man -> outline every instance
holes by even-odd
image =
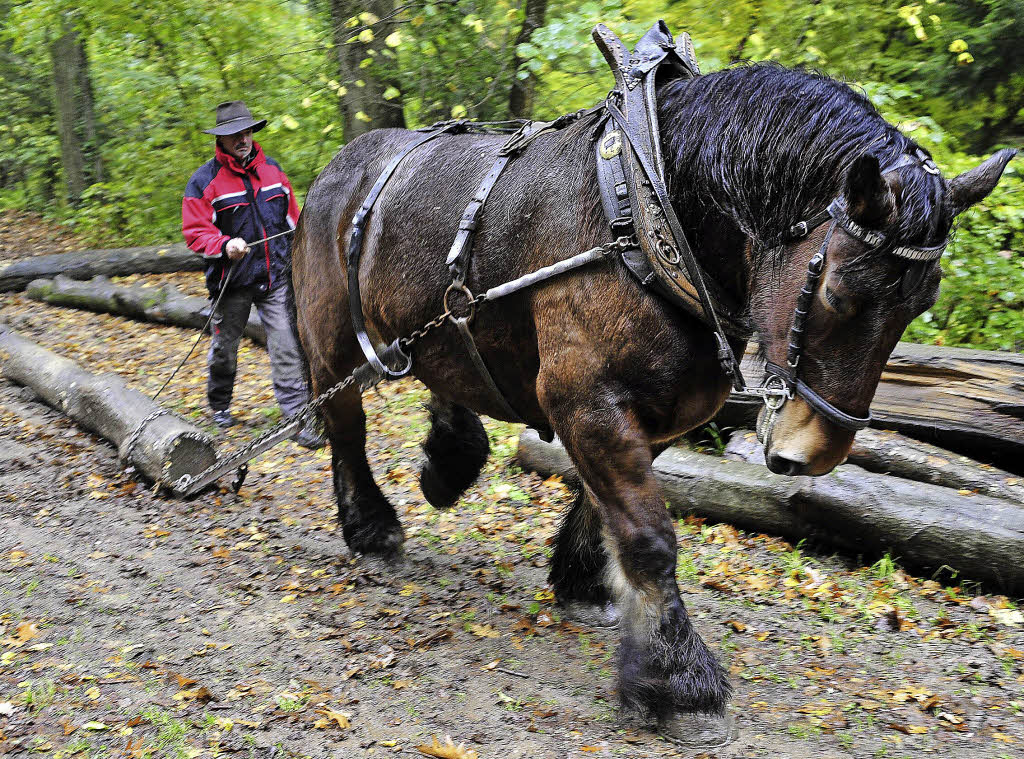
[[[266,332],[274,392],[284,417],[293,416],[309,400],[301,360],[288,303],[288,284],[285,272],[290,261],[292,234],[300,212],[289,181],[279,164],[265,154],[252,135],[266,125],[266,119],[255,120],[243,101],[228,101],[216,106],[216,126],[203,132],[216,136],[215,157],[199,168],[188,181],[182,205],[183,233],[188,246],[206,260],[206,282],[211,297],[217,304],[212,321],[212,339],[208,357],[208,397],[214,423],[223,428],[236,423],[230,410],[237,365],[238,344],[254,303]],[[296,442],[310,448],[323,447],[323,438],[308,427],[295,434]]]

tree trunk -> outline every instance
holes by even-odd
[[[900,342],[890,357],[871,405],[872,427],[895,430],[906,435],[1024,475],[1024,354],[952,348]],[[722,428],[753,428],[762,403],[733,396],[713,420]],[[763,363],[756,361],[752,345],[743,358],[742,369],[748,385],[759,385],[763,377]]]
[[[113,314],[141,321],[146,321],[200,330],[207,324],[210,314],[211,302],[205,298],[181,295],[174,287],[116,286],[105,277],[99,276],[87,282],[57,276],[54,280],[39,279],[30,283],[26,292],[28,297],[54,305]],[[262,346],[266,346],[266,333],[256,311],[253,307],[243,334]]]
[[[346,143],[372,129],[390,127],[405,128],[401,94],[385,99],[384,95],[389,86],[400,91],[399,82],[382,78],[375,71],[391,68],[381,60],[392,53],[384,41],[391,27],[383,22],[396,13],[395,0],[370,0],[360,3],[350,0],[330,0],[330,16],[335,56],[338,66],[339,80],[346,89],[345,94],[338,100]],[[377,20],[352,27],[348,25],[350,19],[357,18],[364,13],[372,14]],[[374,35],[369,43],[359,40],[359,33],[367,30]],[[360,69],[360,64],[368,59],[374,62],[368,67]]]
[[[151,481],[169,484],[185,474],[196,475],[214,463],[216,456],[210,436],[172,414],[165,413],[149,419],[132,445],[133,434],[145,420],[162,409],[143,394],[126,386],[121,379],[113,375],[94,375],[85,371],[74,362],[51,352],[19,336],[0,324],[0,359],[4,376],[31,389],[47,403],[117,446],[123,463],[134,467]]]
[[[868,472],[846,464],[825,477],[787,477],[769,473],[765,467],[672,448],[655,460],[655,475],[674,517],[696,514],[745,529],[779,535],[792,540],[808,537],[853,553],[879,555],[887,550],[904,563],[934,571],[949,566],[966,577],[986,581],[1010,593],[1024,589],[1024,506],[984,496],[966,496],[950,489]],[[578,482],[575,469],[561,444],[543,442],[529,429],[520,436],[518,460],[523,469],[546,475],[559,474],[568,482]]]
[[[103,173],[87,57],[79,35],[70,18],[65,14],[60,35],[49,47],[52,65],[54,102],[67,196],[72,203],[78,203],[85,189],[93,183],[102,181]]]
[[[520,69],[524,61],[516,50],[519,45],[529,43],[534,32],[544,25],[548,0],[526,0],[525,15],[521,29],[515,41],[511,68],[513,77],[509,98],[509,110],[511,118],[531,118],[533,110],[536,78],[532,72]]]
[[[79,279],[100,275],[115,276],[146,273],[159,273],[203,270],[204,264],[201,256],[191,251],[182,242],[173,245],[115,249],[105,249],[25,257],[0,268],[0,292],[21,291],[33,280],[43,277],[53,277],[60,274]]]

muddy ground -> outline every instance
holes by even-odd
[[[547,557],[559,514],[571,499],[563,484],[518,471],[513,459],[518,426],[486,421],[494,453],[479,482],[450,513],[438,513],[425,504],[416,479],[426,427],[425,389],[407,380],[367,393],[370,456],[376,476],[402,516],[407,535],[404,561],[387,564],[348,553],[334,515],[328,456],[286,443],[257,460],[241,493],[219,492],[186,503],[157,494],[120,471],[114,449],[32,398],[31,393],[0,379],[0,755],[52,757],[352,757],[402,755],[488,758],[637,757],[1016,757],[1024,755],[1024,635],[1018,602],[949,576],[918,577],[899,568],[898,557],[843,557],[694,519],[679,523],[679,581],[695,625],[731,670],[738,739],[724,748],[701,752],[679,749],[616,710],[614,633],[563,619],[545,582]],[[154,393],[195,336],[187,331],[46,306],[12,294],[0,295],[0,316],[27,337],[96,371],[115,371],[141,391]],[[244,423],[219,436],[224,450],[240,446],[277,419],[265,353],[245,342],[235,406]],[[165,405],[213,432],[204,409],[204,362],[201,349],[165,392]],[[0,228],[5,255],[49,245],[59,235],[33,219],[6,217]],[[145,277],[200,292],[200,274]]]

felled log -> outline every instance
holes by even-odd
[[[88,281],[81,281],[58,276],[54,279],[38,279],[30,283],[26,290],[27,297],[54,305],[120,315],[128,318],[196,329],[202,329],[209,318],[211,303],[204,298],[184,295],[171,286],[157,287],[115,285],[105,276],[98,276]],[[243,334],[261,345],[266,345],[266,334],[256,312],[253,308]]]
[[[59,274],[78,279],[86,279],[97,275],[118,276],[132,274],[203,270],[204,264],[201,257],[187,249],[183,243],[173,245],[93,250],[28,257],[20,259],[0,268],[0,292],[20,291],[37,278],[52,278]]]
[[[980,493],[1024,504],[1024,478],[994,467],[890,431],[866,429],[857,433],[847,462],[876,473],[893,475],[905,479],[939,485],[948,488]],[[726,457],[762,465],[765,461],[763,448],[752,431],[740,431],[732,435],[724,451]]]
[[[1024,354],[919,345],[901,342],[889,359],[871,407],[872,427],[895,430],[914,438],[1024,474]],[[740,399],[733,396],[714,420],[720,427],[753,428],[761,403]],[[763,377],[763,364],[756,361],[751,347],[743,359],[742,368],[749,385],[759,384]]]
[[[115,375],[94,375],[84,370],[75,362],[51,352],[22,337],[0,323],[0,369],[5,377],[32,390],[48,404],[66,414],[81,426],[94,432],[117,446],[123,465],[131,465],[151,481],[169,483],[186,474],[196,475],[216,461],[213,441],[209,435],[162,409],[145,395],[128,387]],[[131,440],[138,427],[151,415],[133,444]]]
[[[1010,593],[1024,589],[1024,506],[982,495],[962,495],[951,489],[868,472],[848,464],[823,477],[787,477],[770,473],[764,466],[710,456],[672,447],[655,460],[655,475],[675,517],[694,514],[754,531],[778,535],[793,540],[807,537],[849,552],[877,555],[889,550],[905,564],[933,570],[949,566],[970,578],[990,582]],[[531,429],[521,434],[517,459],[523,468],[546,476],[557,473],[570,483],[577,480],[576,472],[560,443],[543,443]]]

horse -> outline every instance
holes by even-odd
[[[609,258],[479,307],[472,326],[478,348],[508,404],[494,399],[451,325],[433,329],[412,346],[412,374],[431,391],[421,482],[425,497],[437,508],[450,508],[476,478],[490,451],[479,414],[556,432],[578,470],[582,487],[558,528],[549,575],[558,604],[615,609],[619,629],[618,692],[623,706],[665,720],[687,714],[723,714],[732,691],[728,675],[688,618],[676,581],[677,537],[652,470],[652,461],[679,436],[709,421],[731,393],[710,327],[631,277],[621,259]],[[887,358],[910,321],[936,302],[940,264],[886,254],[899,245],[931,250],[946,240],[956,216],[991,192],[1015,151],[1002,151],[948,182],[916,143],[885,121],[862,93],[823,75],[761,62],[658,84],[656,95],[666,182],[676,212],[704,272],[745,308],[765,359],[783,366],[809,259],[816,250],[827,254],[816,286],[806,297],[800,381],[850,416],[865,417]],[[444,294],[451,281],[444,260],[463,211],[506,138],[490,134],[442,134],[408,154],[384,188],[366,227],[358,273],[367,328],[383,343],[408,335],[445,310]],[[613,239],[602,209],[593,150],[605,115],[594,110],[562,129],[538,136],[500,174],[479,223],[466,285],[478,293]],[[292,269],[297,325],[315,392],[331,387],[363,361],[350,314],[346,260],[354,215],[388,162],[420,135],[411,131],[384,128],[357,137],[339,152],[311,186],[295,234]],[[394,508],[374,481],[365,454],[365,417],[358,388],[350,387],[332,397],[322,410],[332,452],[333,482],[344,539],[352,552],[389,555],[398,552],[405,538]],[[855,433],[798,394],[764,419],[766,464],[786,475],[825,475],[846,458]],[[806,236],[793,240],[790,229],[841,200],[849,225],[805,225]],[[743,337],[729,338],[737,356],[746,347]]]

